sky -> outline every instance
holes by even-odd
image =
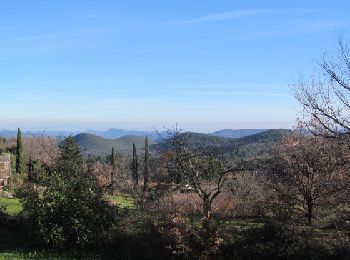
[[[337,33],[344,33],[347,39],[350,22],[350,1],[301,1],[265,1],[162,0],[115,1],[111,0],[0,0],[0,128],[11,129],[18,127],[29,130],[68,130],[120,128],[146,130],[171,126],[178,123],[182,128],[201,131],[209,131],[225,128],[285,128],[294,126],[300,108],[289,90],[299,75],[310,75],[315,67],[315,60],[334,47]]]

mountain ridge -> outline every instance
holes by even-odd
[[[131,130],[119,128],[112,128],[105,130],[100,130],[88,129],[84,131],[68,131],[64,130],[36,131],[22,131],[22,135],[25,137],[44,135],[44,136],[57,137],[61,137],[74,136],[83,133],[88,133],[92,134],[108,139],[113,139],[129,135],[148,137],[153,140],[160,139],[160,135],[165,134],[164,131],[159,133],[155,131],[139,130]],[[208,133],[203,133],[215,136],[233,138],[239,138],[247,136],[268,130],[269,129],[223,129],[215,131]],[[9,138],[16,137],[17,133],[17,130],[8,130],[4,129],[0,131],[0,137]]]

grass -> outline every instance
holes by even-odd
[[[10,252],[3,252],[1,253],[0,254],[0,260],[5,259],[45,259],[43,258],[48,259],[48,258],[48,256],[41,255],[34,252],[35,253],[28,253]],[[55,259],[53,258],[49,258],[50,259]],[[58,259],[57,257],[56,259]]]
[[[19,199],[15,198],[8,198],[0,197],[0,206],[4,206],[6,213],[12,216],[18,215],[22,210],[23,209],[22,204]],[[120,207],[126,209],[135,209],[136,207],[134,201],[130,196],[124,195],[115,195],[111,197],[112,202],[116,203]]]
[[[12,252],[0,252],[0,260],[7,259],[33,259],[75,259],[79,258],[72,255],[66,254],[56,254],[49,252],[42,251],[24,252],[18,251],[14,251]],[[93,257],[90,259],[94,259]]]
[[[22,210],[23,209],[22,204],[19,199],[15,198],[8,198],[0,197],[0,205],[4,207],[7,214],[11,215],[12,216],[18,215]]]
[[[111,197],[112,201],[118,205],[119,207],[127,209],[135,209],[136,207],[134,201],[130,196],[122,195],[115,195]]]
[[[29,256],[24,255],[19,253],[13,252],[2,252],[4,253],[0,253],[0,259],[34,259]]]

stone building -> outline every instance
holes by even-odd
[[[7,185],[8,184],[8,180],[11,175],[11,159],[10,155],[0,155],[0,192],[3,188],[3,187]]]

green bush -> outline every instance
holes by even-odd
[[[26,184],[18,194],[22,197],[24,211],[32,220],[34,229],[40,240],[46,244],[56,248],[83,248],[92,243],[98,242],[106,232],[110,230],[115,219],[116,213],[116,209],[103,200],[103,189],[99,186],[96,178],[84,166],[84,162],[75,143],[71,138],[67,138],[61,148],[61,155],[54,166],[49,169],[48,176],[44,178],[38,189],[33,184]]]

